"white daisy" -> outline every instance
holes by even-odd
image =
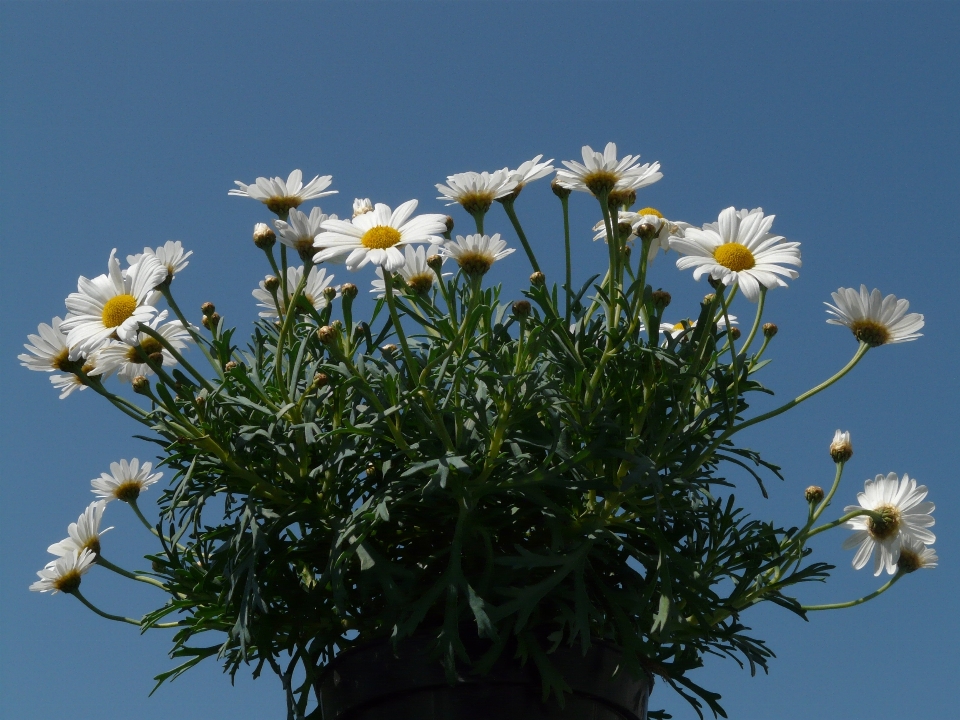
[[[151,462],[144,462],[141,466],[137,457],[129,461],[121,460],[110,464],[111,474],[102,473],[100,477],[91,481],[93,493],[107,502],[117,499],[127,502],[132,500],[136,500],[140,493],[162,477],[162,473],[149,474],[152,468]]]
[[[540,179],[552,173],[555,169],[552,164],[553,159],[543,162],[539,162],[543,156],[541,153],[534,158],[523,163],[515,170],[503,169],[507,172],[508,179],[516,183],[513,193],[518,194],[525,185],[535,180]]]
[[[679,336],[689,330],[691,330],[697,326],[697,321],[688,319],[674,324],[666,323],[661,323],[660,328],[660,333],[671,339]],[[718,332],[723,331],[726,327],[726,317],[722,316],[716,321]],[[734,315],[728,315],[732,327],[738,325],[737,317]]]
[[[935,509],[933,502],[923,502],[928,492],[926,485],[917,486],[916,481],[905,474],[900,482],[895,472],[885,476],[881,474],[865,482],[865,491],[858,494],[859,506],[846,506],[843,512],[848,513],[862,508],[874,511],[881,515],[882,521],[868,516],[859,516],[847,522],[845,526],[856,531],[842,543],[844,549],[858,548],[852,562],[854,569],[864,568],[873,553],[875,574],[879,576],[885,568],[888,574],[895,573],[902,546],[906,540],[915,540],[924,544],[934,544],[935,536],[928,528],[934,525],[934,518],[930,515]]]
[[[52,321],[52,325],[41,323],[38,327],[38,335],[31,334],[27,337],[32,344],[24,344],[24,348],[31,354],[22,354],[17,357],[23,366],[36,371],[51,372],[55,370],[66,371],[71,359],[66,334],[61,331],[62,318],[56,316]]]
[[[851,288],[841,288],[831,295],[836,305],[826,304],[829,309],[827,314],[834,315],[826,323],[847,326],[856,338],[872,347],[887,344],[911,341],[923,335],[918,332],[924,325],[924,315],[916,313],[906,314],[910,303],[906,300],[898,300],[893,294],[882,297],[879,289],[874,289],[869,294],[865,285],[861,285],[859,293]]]
[[[651,240],[648,256],[648,262],[652,262],[660,249],[666,252],[670,249],[669,241],[672,236],[683,237],[686,229],[692,227],[689,223],[667,220],[656,208],[646,207],[637,212],[619,211],[618,216],[618,224],[621,232],[627,233],[624,243],[631,243],[636,240],[641,228],[645,225],[651,226],[656,233]],[[592,227],[595,232],[594,241],[601,240],[606,241],[606,232],[603,219]]]
[[[511,175],[509,169],[505,168],[492,173],[482,172],[483,173],[469,172],[459,173],[447,177],[447,185],[437,184],[436,188],[443,194],[436,199],[449,201],[447,205],[460,204],[469,214],[485,213],[491,206],[494,200],[506,197],[516,189],[518,183]]]
[[[100,555],[100,536],[112,528],[100,529],[103,513],[106,506],[106,501],[100,500],[91,503],[85,510],[76,523],[71,523],[68,527],[68,537],[48,547],[48,552],[61,557],[87,549],[96,555]]]
[[[353,202],[353,218],[374,210],[374,206],[369,198],[356,198]]]
[[[914,538],[904,538],[901,542],[900,556],[897,563],[898,571],[905,573],[910,573],[920,569],[932,569],[938,566],[938,557],[932,547],[927,547],[921,542]]]
[[[369,263],[382,267],[389,272],[396,272],[404,265],[404,256],[399,247],[412,243],[437,243],[443,240],[437,234],[446,231],[446,216],[437,214],[426,214],[410,218],[419,203],[415,200],[409,200],[392,211],[386,204],[377,203],[373,211],[357,216],[350,222],[334,219],[327,220],[322,227],[326,232],[314,244],[319,250],[313,259],[315,263],[346,256],[346,265],[351,272]]]
[[[227,195],[244,196],[259,200],[267,206],[269,210],[280,216],[284,215],[291,209],[297,207],[306,201],[334,194],[339,191],[327,191],[333,176],[315,176],[305,187],[302,182],[302,172],[297,169],[290,173],[285,183],[281,177],[270,178],[258,177],[254,184],[247,185],[239,181],[234,181],[239,189],[230,189]]]
[[[71,375],[54,375],[50,377],[50,381],[54,388],[60,391],[59,399],[64,399],[77,390],[85,390],[86,386],[77,375],[69,374]]]
[[[320,310],[326,307],[328,303],[324,290],[329,286],[333,279],[333,275],[327,276],[326,269],[322,269],[312,266],[307,276],[307,281],[301,294],[315,309]],[[259,316],[265,318],[278,318],[279,314],[273,295],[266,287],[265,281],[260,281],[260,288],[252,291],[254,298],[258,300],[258,307],[263,308]],[[304,267],[287,267],[287,297],[284,299],[282,288],[278,288],[277,295],[281,305],[280,310],[285,313],[287,304],[292,297],[303,276]]]
[[[456,241],[449,241],[440,248],[440,252],[443,256],[453,258],[467,275],[483,275],[489,270],[493,263],[513,253],[515,249],[506,247],[506,243],[497,233],[492,236],[473,234],[465,237],[457,235]]]
[[[83,549],[82,551],[69,553],[47,564],[43,570],[36,572],[40,579],[29,586],[30,591],[45,592],[52,591],[53,595],[59,591],[70,593],[78,589],[81,583],[81,576],[87,573],[94,563],[96,555],[88,549]]]
[[[337,215],[324,215],[319,207],[314,207],[311,211],[309,216],[298,210],[292,209],[289,214],[288,221],[275,220],[274,224],[280,236],[279,238],[282,243],[296,250],[305,261],[314,254],[314,239],[323,232],[321,228],[322,223],[329,219],[337,219]]]
[[[432,288],[437,275],[427,262],[430,257],[439,256],[439,248],[436,244],[426,248],[422,245],[417,247],[409,246],[404,248],[405,263],[398,271],[410,289],[417,293],[425,293]],[[378,293],[378,297],[385,297],[385,283],[382,269],[377,267],[376,272],[378,279],[373,280],[371,293]],[[393,294],[400,294],[400,290],[394,287]],[[446,256],[440,255],[441,263],[446,261]],[[445,273],[445,277],[451,273]]]
[[[154,289],[167,278],[167,270],[154,255],[144,254],[139,262],[122,272],[113,249],[108,262],[108,273],[90,280],[82,276],[78,279],[78,292],[69,294],[65,302],[70,312],[61,324],[61,330],[67,332],[67,343],[73,352],[91,353],[114,335],[125,341],[132,341],[136,336],[138,323],[150,320],[156,312],[155,304],[162,295]]]
[[[832,458],[836,462],[846,462],[852,457],[853,451],[850,432],[837,429],[832,442],[829,447],[829,452]]]
[[[164,245],[155,249],[145,247],[143,252],[135,255],[128,255],[126,259],[129,265],[136,265],[144,255],[151,254],[156,256],[159,261],[167,270],[167,282],[172,281],[176,274],[186,268],[189,263],[187,259],[194,251],[185,252],[180,241],[166,241]]]
[[[739,284],[745,297],[752,302],[758,301],[761,285],[767,288],[787,285],[780,275],[793,279],[798,276],[797,271],[782,267],[783,264],[801,266],[799,242],[785,242],[783,237],[768,232],[776,216],[764,216],[761,208],[737,212],[736,208],[730,207],[721,212],[718,222],[704,225],[702,229],[692,227],[685,229],[683,237],[670,238],[670,247],[685,255],[676,262],[679,269],[695,268],[694,278],[699,280],[705,273],[729,286]]]
[[[153,371],[144,361],[140,351],[148,356],[157,353],[162,355],[161,366],[171,366],[176,364],[176,359],[160,342],[148,334],[142,332],[138,334],[136,344],[114,341],[109,341],[98,350],[95,367],[87,374],[108,376],[117,371],[120,381],[128,382],[139,375],[154,375]],[[158,333],[178,351],[184,350],[193,339],[191,335],[179,320],[163,324],[168,312],[164,310],[146,324]]]
[[[596,152],[589,146],[583,146],[582,151],[583,164],[573,161],[562,161],[566,168],[557,170],[557,182],[563,187],[573,190],[589,192],[596,196],[616,190],[628,192],[653,183],[663,176],[658,172],[660,163],[637,165],[640,156],[628,155],[618,161],[616,144],[611,142],[606,145],[603,153]]]

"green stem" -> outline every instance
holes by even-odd
[[[162,589],[167,590],[166,586],[156,579],[136,574],[119,567],[108,561],[99,553],[96,558],[96,563],[122,576],[145,583],[150,584]]]
[[[419,364],[415,359],[410,349],[396,309],[395,300],[393,292],[393,280],[392,273],[384,269],[383,274],[385,285],[385,298],[391,318],[404,354],[405,361],[407,366],[407,373],[410,379],[411,384],[415,384],[420,372],[420,368]]]
[[[570,239],[569,204],[569,196],[560,197],[563,212],[564,232],[565,264],[565,280],[566,284],[565,303],[565,328],[569,327],[571,321],[572,279],[571,248]]]
[[[872,510],[863,508],[849,512],[833,521],[824,524],[808,532],[806,538],[810,538],[818,534],[843,524],[856,517],[863,516],[867,516],[879,522],[884,522],[884,517],[879,513]]]
[[[208,349],[209,341],[198,332],[194,330],[194,327],[186,318],[175,301],[169,286],[162,286],[160,289],[167,303],[181,323],[186,331],[190,334],[194,341],[210,364],[222,379],[223,377],[219,363],[215,362]]]
[[[739,370],[737,366],[737,355],[728,312],[728,304],[723,294],[723,285],[718,290],[717,294],[721,304],[727,335],[727,339],[730,350],[731,358],[731,368],[733,384],[733,391],[732,406],[729,423],[731,429],[736,419],[738,396],[739,398]]]
[[[839,486],[845,463],[838,461],[835,479],[831,488],[827,495],[813,513],[811,518],[807,526],[808,528],[815,521],[816,521],[823,512],[830,504],[835,493]]]
[[[747,353],[757,332],[762,317],[767,289],[765,286],[761,285],[757,309],[754,322],[750,331],[741,349],[741,353]]]
[[[878,596],[883,593],[891,587],[902,577],[904,573],[898,571],[890,580],[874,592],[855,600],[845,602],[821,605],[801,606],[802,610],[807,611],[815,611],[839,609],[847,608],[856,606],[866,602]]]
[[[514,209],[514,198],[501,200],[501,203],[513,226],[535,272],[540,272],[540,268],[532,249],[525,235]]]
[[[139,331],[149,336],[158,342],[173,355],[177,362],[195,377],[201,385],[210,392],[214,391],[213,387],[206,378],[202,375],[189,363],[188,363],[173,345],[162,335],[156,330],[143,323],[138,323]]]
[[[79,375],[87,387],[91,387],[94,391],[106,398],[120,410],[132,418],[144,424],[149,424],[147,418],[149,414],[138,406],[121,397],[107,391],[103,386],[99,378],[83,374],[81,370]]]
[[[69,593],[79,600],[91,610],[100,616],[113,621],[122,622],[140,627],[141,623],[138,621],[127,617],[106,613],[95,606],[82,595],[78,588]]]
[[[483,235],[484,233],[484,216],[486,211],[479,211],[471,213],[471,214],[475,221],[477,232],[478,234]]]

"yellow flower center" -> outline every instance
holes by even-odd
[[[297,208],[302,202],[302,198],[295,196],[274,196],[263,201],[270,211],[278,215],[283,215],[289,212],[290,209]]]
[[[460,267],[469,275],[482,275],[489,271],[495,259],[490,254],[477,251],[464,251],[456,259]]]
[[[107,301],[104,306],[102,312],[102,319],[104,326],[110,328],[119,326],[126,320],[132,316],[137,306],[137,301],[132,295],[126,294],[122,294],[114,297]]]
[[[887,327],[877,321],[870,319],[855,320],[850,326],[851,331],[857,339],[865,343],[871,347],[877,347],[890,341],[890,333]]]
[[[67,370],[66,365],[69,361],[69,348],[64,348],[50,359],[50,363],[53,368],[62,371]]]
[[[673,327],[673,332],[679,332],[693,326],[693,322],[689,320],[676,323]]]
[[[900,555],[897,565],[899,570],[904,573],[911,573],[923,567],[924,563],[919,554],[907,548],[901,548]]]
[[[71,593],[79,588],[81,581],[81,576],[79,571],[71,569],[58,578],[52,581],[54,588],[59,591],[67,593]]]
[[[163,348],[159,341],[151,337],[147,336],[141,340],[140,345],[131,347],[127,350],[125,357],[128,362],[135,363],[141,363],[145,362],[144,357],[156,353],[162,352]],[[143,355],[139,352],[142,350]]]
[[[876,540],[883,541],[895,535],[899,528],[901,515],[899,509],[891,505],[881,505],[873,510],[880,515],[879,520],[868,516],[866,523],[869,534]]]
[[[137,480],[130,480],[121,483],[113,492],[114,497],[122,501],[127,502],[138,499],[141,489],[141,483]]]
[[[608,170],[595,170],[584,175],[582,179],[585,186],[596,196],[606,192],[609,193],[616,184],[619,178],[616,174]]]
[[[458,201],[465,210],[472,215],[479,213],[486,213],[491,207],[494,197],[492,192],[469,192],[460,197]]]
[[[400,232],[395,228],[388,226],[375,226],[365,232],[360,241],[363,246],[369,249],[385,249],[394,246],[400,242],[401,238]]]
[[[657,209],[650,207],[645,207],[638,211],[638,215],[642,216],[647,215],[653,215],[659,218],[663,219],[664,217]]]
[[[96,555],[99,555],[101,550],[101,545],[98,536],[93,536],[85,542],[81,549],[88,549]]]
[[[435,275],[431,272],[427,273],[423,273],[415,274],[406,280],[408,287],[416,293],[421,294],[425,293],[430,290],[433,285]]]
[[[717,263],[730,270],[737,272],[752,269],[755,265],[755,259],[751,251],[745,246],[739,243],[732,242],[721,245],[715,249],[713,255]]]

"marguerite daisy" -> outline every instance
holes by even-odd
[[[509,170],[505,168],[491,173],[465,172],[447,176],[447,185],[437,184],[436,188],[442,193],[437,199],[450,201],[446,205],[460,204],[471,215],[488,212],[494,200],[502,198],[512,193],[517,188],[517,181],[512,178]]]
[[[126,502],[136,500],[141,492],[151,485],[155,483],[162,477],[162,473],[149,474],[152,468],[151,462],[145,462],[141,465],[137,457],[129,461],[121,460],[110,464],[111,474],[102,473],[100,478],[96,478],[91,481],[93,493],[107,502],[117,499]]]
[[[280,220],[273,221],[279,234],[281,243],[296,250],[304,261],[309,260],[314,253],[314,239],[323,232],[321,228],[322,223],[329,219],[337,219],[336,215],[325,215],[319,207],[314,207],[308,215],[296,209],[291,209],[287,222]]]
[[[671,339],[683,335],[697,326],[697,320],[685,320],[674,324],[666,323],[661,323],[660,328],[661,334]],[[727,315],[726,317],[722,316],[716,322],[718,332],[723,331],[727,326],[726,319],[728,316],[732,327],[738,325],[737,317],[733,315]]]
[[[501,259],[514,252],[514,248],[507,248],[506,243],[497,233],[492,236],[477,234],[465,236],[457,236],[456,241],[449,241],[440,248],[440,252],[443,256],[453,258],[464,272],[473,276],[483,275],[488,271],[494,262]]]
[[[897,563],[898,570],[903,573],[910,573],[920,569],[932,569],[938,566],[938,557],[932,547],[927,547],[921,542],[914,538],[904,538],[901,543],[900,556]]]
[[[369,198],[356,198],[353,202],[353,218],[374,210],[374,206]]]
[[[135,344],[115,341],[109,341],[97,352],[95,368],[87,374],[109,376],[116,371],[121,381],[128,382],[138,375],[148,376],[154,374],[142,355],[148,356],[159,353],[162,357],[160,365],[171,366],[176,364],[176,359],[160,342],[148,334],[140,332]],[[146,325],[157,332],[178,351],[184,350],[193,339],[180,320],[162,324],[168,315],[165,309]]]
[[[185,252],[180,241],[166,241],[164,245],[155,249],[145,247],[143,253],[127,256],[128,265],[135,265],[144,255],[149,254],[155,255],[159,261],[167,270],[166,282],[171,282],[177,273],[181,272],[189,263],[187,259],[194,251]]]
[[[103,513],[106,506],[106,500],[93,501],[78,519],[76,523],[71,523],[68,527],[68,537],[48,547],[48,552],[61,557],[87,549],[96,555],[100,555],[100,536],[112,528],[100,529]]]
[[[683,237],[671,237],[669,246],[684,255],[676,262],[679,269],[694,268],[694,278],[699,280],[705,273],[729,286],[739,284],[744,296],[752,302],[758,301],[761,285],[767,288],[787,285],[780,275],[792,278],[798,277],[797,271],[782,267],[783,264],[801,266],[799,242],[785,242],[783,237],[774,235],[769,232],[775,216],[764,216],[761,208],[738,212],[732,206],[721,212],[718,222],[704,225],[702,229],[692,227],[685,229]]]
[[[81,275],[78,281],[78,292],[70,294],[65,301],[70,312],[61,324],[61,330],[67,332],[67,343],[72,352],[91,353],[114,335],[124,341],[134,341],[138,323],[148,321],[157,312],[154,306],[161,294],[154,289],[167,278],[167,270],[153,254],[146,254],[125,272],[121,270],[113,249],[108,262],[108,274],[89,280]]]
[[[894,472],[866,481],[864,491],[858,494],[859,506],[845,506],[845,514],[863,508],[879,513],[881,519],[865,516],[858,516],[846,522],[845,526],[856,531],[842,543],[844,549],[857,548],[852,564],[855,569],[862,569],[873,554],[875,575],[880,575],[885,568],[889,575],[895,573],[903,544],[910,539],[925,544],[932,544],[936,537],[928,528],[934,525],[934,519],[931,515],[935,508],[933,502],[923,502],[928,492],[926,485],[917,486],[916,481],[905,474],[900,482]]]
[[[45,592],[52,591],[52,595],[60,592],[71,593],[78,589],[81,583],[81,576],[87,573],[94,563],[96,556],[88,548],[79,552],[75,551],[58,558],[47,564],[43,570],[36,572],[40,579],[29,586],[30,591]]]
[[[862,284],[859,293],[851,288],[841,288],[831,295],[836,305],[825,304],[829,307],[828,314],[834,316],[826,321],[830,324],[842,325],[848,327],[857,339],[872,347],[915,340],[923,335],[918,332],[924,325],[924,318],[922,314],[914,313],[906,314],[910,303],[906,300],[898,300],[893,294],[883,297],[877,288],[868,293],[866,286]]]
[[[519,166],[516,170],[511,170],[504,168],[507,174],[508,179],[516,183],[515,187],[511,194],[515,198],[526,184],[538,179],[542,178],[555,171],[555,169],[552,164],[553,159],[543,162],[539,162],[543,156],[541,153],[531,160],[526,161]]]
[[[414,292],[420,294],[425,293],[431,289],[436,279],[436,272],[427,264],[430,257],[438,256],[438,246],[432,245],[428,248],[422,245],[417,247],[409,246],[404,248],[405,263],[398,271],[403,278],[407,286]],[[378,279],[372,280],[372,293],[378,293],[378,297],[385,297],[385,283],[382,269],[377,267],[376,272]],[[394,286],[393,294],[400,294],[400,290]],[[447,257],[439,256],[441,264]]]
[[[666,253],[670,248],[669,241],[672,236],[683,237],[685,230],[692,227],[689,223],[668,221],[657,209],[648,207],[637,212],[619,211],[618,216],[618,226],[621,233],[626,235],[624,242],[629,243],[639,237],[639,233],[652,232],[648,257],[648,261],[652,261],[661,248]],[[606,241],[606,233],[604,221],[600,220],[593,228],[595,232],[594,241],[601,240]]]
[[[563,187],[573,190],[589,192],[596,196],[618,189],[628,192],[653,183],[663,177],[659,170],[659,163],[638,165],[639,156],[628,155],[618,161],[616,144],[611,142],[606,145],[603,153],[596,152],[589,146],[583,146],[582,151],[583,164],[573,161],[562,161],[566,168],[557,170],[557,182]]]
[[[281,177],[270,178],[258,177],[254,184],[247,185],[239,181],[234,181],[238,188],[229,190],[227,195],[244,196],[259,200],[267,206],[269,210],[281,217],[285,216],[290,209],[297,207],[306,201],[334,194],[339,191],[327,191],[333,176],[315,176],[305,187],[302,182],[302,172],[297,169],[292,171],[285,182]]]
[[[57,370],[66,371],[71,359],[66,334],[60,330],[62,321],[60,317],[54,317],[50,326],[42,322],[38,327],[38,335],[30,334],[28,338],[32,345],[25,344],[24,348],[31,354],[22,354],[17,357],[23,366],[31,370],[49,372]]]
[[[386,204],[377,203],[373,211],[359,215],[350,222],[330,218],[321,226],[326,232],[314,242],[318,251],[312,260],[317,263],[346,256],[346,266],[352,271],[360,268],[369,263],[382,267],[388,272],[397,272],[404,264],[404,255],[399,248],[411,243],[437,243],[443,240],[438,235],[446,230],[446,216],[437,214],[426,214],[410,218],[419,203],[415,200],[409,200],[392,211]]]
[[[334,276],[326,274],[326,269],[322,269],[312,266],[308,274],[306,283],[302,292],[302,297],[316,309],[320,310],[327,306],[328,301],[323,291],[330,285]],[[261,281],[259,289],[251,291],[254,297],[258,301],[258,307],[263,308],[258,315],[264,318],[278,318],[280,314],[276,305],[273,294],[266,288],[266,281]],[[284,298],[282,288],[278,288],[277,297],[281,305],[280,311],[285,314],[287,304],[292,297],[303,276],[304,267],[287,267],[287,299]]]

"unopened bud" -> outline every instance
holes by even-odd
[[[350,300],[354,299],[358,295],[358,290],[357,286],[351,283],[345,283],[340,286],[340,292],[341,296],[345,299]]]
[[[318,389],[324,387],[329,384],[330,377],[325,373],[316,373],[314,377],[313,382],[314,387]]]
[[[323,290],[323,294],[326,300],[329,302],[336,298],[337,294],[336,288],[328,286]]]
[[[268,249],[274,245],[276,241],[276,234],[266,223],[257,223],[254,228],[253,235],[253,241],[256,247],[264,250]]]
[[[204,316],[209,316],[214,313],[216,309],[214,304],[211,302],[204,302],[201,306],[201,311]]]
[[[765,323],[762,328],[763,335],[767,338],[773,338],[777,334],[778,330],[778,326],[773,323]]]
[[[536,271],[529,276],[529,281],[531,285],[536,286],[541,286],[545,284],[545,276],[541,271]]]
[[[632,249],[630,245],[625,245],[622,251],[625,258],[629,259],[630,256],[632,252]]]
[[[715,278],[711,276],[708,276],[708,284],[715,289],[721,288],[724,284],[721,279]]]
[[[337,332],[335,328],[329,325],[321,326],[317,331],[317,335],[322,344],[328,345],[333,344],[336,340]]]
[[[232,371],[238,367],[238,363],[232,360],[227,362],[224,366],[224,370],[228,372]]]
[[[205,406],[206,401],[206,397],[202,395],[198,395],[195,399],[196,404],[201,407]]]
[[[446,232],[449,233],[454,229],[454,219],[448,215],[444,220],[446,228]]]
[[[701,305],[710,305],[714,303],[716,299],[716,295],[712,293],[704,296],[703,300],[701,301]]]
[[[426,262],[429,267],[436,272],[439,272],[443,264],[444,258],[439,255],[431,255],[427,257]]]
[[[281,283],[280,279],[275,276],[269,275],[264,278],[264,286],[267,291],[273,293],[277,291],[280,287]]]
[[[156,560],[151,561],[151,566],[154,573],[164,573],[164,566]]]
[[[153,363],[157,365],[162,365],[163,360],[163,356],[162,352],[153,352],[148,355],[149,360]]]
[[[396,352],[398,348],[395,344],[387,344],[383,346],[382,345],[381,350],[384,355],[388,357],[392,357]]]
[[[339,320],[334,320],[331,324],[334,329],[338,332],[342,331],[343,329],[343,323]]]
[[[515,316],[523,318],[529,315],[531,311],[531,305],[529,301],[525,300],[518,300],[513,303],[512,308],[513,313]]]
[[[378,467],[374,463],[370,462],[366,467],[365,471],[368,478],[374,479],[378,479],[382,478],[382,474]]]
[[[822,487],[812,485],[806,488],[804,495],[808,503],[818,503],[822,501],[824,497],[824,492]]]
[[[567,198],[571,194],[572,190],[561,185],[557,180],[553,180],[551,184],[551,189],[556,196],[561,199]]]
[[[728,332],[729,337],[733,340],[738,340],[741,336],[741,332],[739,328],[735,327],[731,327]]]
[[[214,312],[213,313],[202,318],[202,325],[209,330],[214,331],[218,327],[221,317],[218,313]]]
[[[660,229],[649,223],[640,223],[635,230],[636,235],[642,240],[651,240],[658,235]]]
[[[661,311],[670,305],[672,298],[669,292],[659,289],[652,292],[652,298],[655,308]]]
[[[831,456],[835,463],[847,462],[852,456],[853,450],[849,431],[841,432],[838,428],[835,432],[833,440],[830,445],[829,450]]]
[[[150,392],[150,383],[147,377],[140,375],[136,375],[132,381],[132,388],[136,393],[145,395]]]

